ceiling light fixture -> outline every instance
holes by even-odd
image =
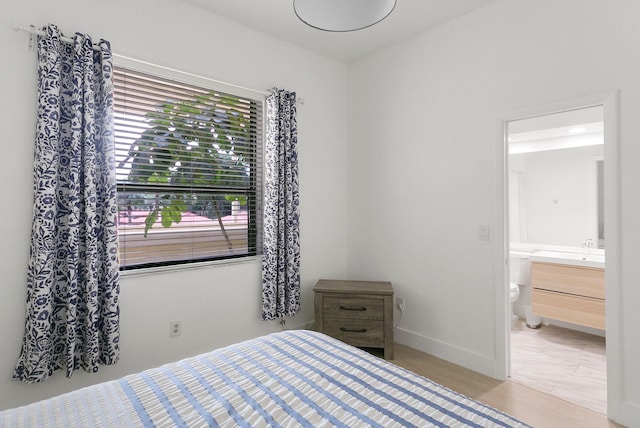
[[[395,8],[396,0],[293,0],[294,11],[300,20],[311,27],[325,31],[336,32],[345,32],[358,30],[369,27],[385,19]]]

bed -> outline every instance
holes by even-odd
[[[306,330],[289,330],[253,339],[116,380],[94,385],[36,403],[0,412],[0,427],[166,427],[239,426],[249,427],[270,426],[334,426],[357,427],[423,426],[520,427],[528,426],[508,415],[432,382],[409,371],[323,334]]]

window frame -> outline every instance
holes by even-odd
[[[249,99],[260,106],[260,128],[256,134],[258,138],[255,154],[250,161],[250,171],[258,171],[258,174],[250,174],[249,188],[241,191],[247,194],[247,211],[254,213],[251,220],[247,219],[247,252],[242,254],[218,256],[194,259],[172,260],[139,264],[128,266],[120,266],[120,273],[128,273],[143,272],[151,270],[171,270],[251,261],[261,259],[262,251],[262,235],[264,184],[264,162],[266,111],[265,92],[258,91],[222,82],[217,80],[162,66],[120,55],[113,54],[113,60],[114,68],[122,68],[185,84],[197,86],[208,90],[221,92],[237,97]],[[172,187],[164,185],[162,189],[166,192],[186,190],[197,194],[200,190],[215,196],[221,192],[228,193],[233,188],[227,187],[200,189],[196,186],[188,187],[177,185]],[[135,184],[117,181],[117,192],[130,191],[132,187],[138,189],[142,192],[159,190],[157,186],[145,183]],[[119,232],[118,237],[120,242],[121,237]]]

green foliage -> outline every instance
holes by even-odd
[[[131,146],[128,156],[121,164],[131,163],[128,181],[155,185],[190,186],[217,188],[226,186],[243,187],[247,185],[249,165],[242,154],[249,151],[250,138],[249,131],[251,124],[246,103],[227,96],[223,98],[213,92],[197,94],[191,99],[173,101],[169,100],[158,105],[155,111],[146,114],[149,126]],[[166,193],[158,191],[145,220],[145,238],[159,218],[163,228],[181,221],[182,215],[189,207],[200,208],[212,218],[220,218],[219,202],[209,197],[201,198],[197,196],[170,192],[168,188]],[[242,195],[230,195],[244,204],[247,198]]]
[[[229,194],[225,195],[225,200],[229,201],[227,202],[239,201],[242,206],[246,205],[247,203],[247,199],[245,195],[238,195]]]
[[[173,199],[169,204],[164,204],[160,212],[161,216],[161,224],[165,227],[170,227],[174,222],[179,223],[182,218],[182,212],[186,212],[187,208],[186,204],[181,200],[177,199]]]
[[[148,232],[156,221],[158,216],[158,209],[153,209],[149,214],[145,220],[145,231],[144,235],[146,239]]]

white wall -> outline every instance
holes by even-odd
[[[103,367],[96,376],[77,371],[70,380],[59,374],[39,385],[27,385],[10,380],[19,354],[24,324],[26,290],[25,281],[31,218],[33,139],[35,126],[36,70],[35,53],[27,50],[28,34],[12,31],[11,23],[42,25],[53,22],[67,35],[79,30],[109,40],[115,53],[246,87],[266,90],[274,86],[296,91],[306,102],[298,108],[301,197],[302,309],[299,315],[288,321],[290,326],[301,326],[313,320],[313,286],[319,277],[337,278],[346,276],[346,158],[335,154],[346,152],[346,99],[347,67],[225,20],[176,0],[118,0],[107,2],[72,0],[49,2],[34,0],[4,0],[0,17],[0,95],[0,124],[3,155],[3,208],[0,212],[0,266],[3,293],[0,306],[0,409],[20,405],[92,383],[116,377],[281,328],[276,322],[263,322],[260,318],[260,263],[256,261],[149,275],[125,276],[121,282],[121,360],[116,366]],[[170,320],[183,320],[183,332],[180,338],[169,339]]]
[[[402,325],[396,331],[396,340],[483,372],[495,373],[497,347],[494,286],[494,243],[478,240],[478,225],[494,225],[494,201],[497,178],[495,124],[497,115],[503,112],[616,89],[620,89],[620,168],[621,228],[620,287],[623,298],[618,316],[622,326],[620,341],[622,384],[616,417],[630,426],[640,425],[640,341],[636,331],[640,321],[640,294],[639,279],[640,203],[636,190],[640,175],[637,163],[640,158],[640,80],[639,76],[640,2],[633,0],[500,0],[478,11],[364,59],[349,68],[349,272],[352,277],[384,278],[393,281],[397,295],[405,297],[406,312]]]

